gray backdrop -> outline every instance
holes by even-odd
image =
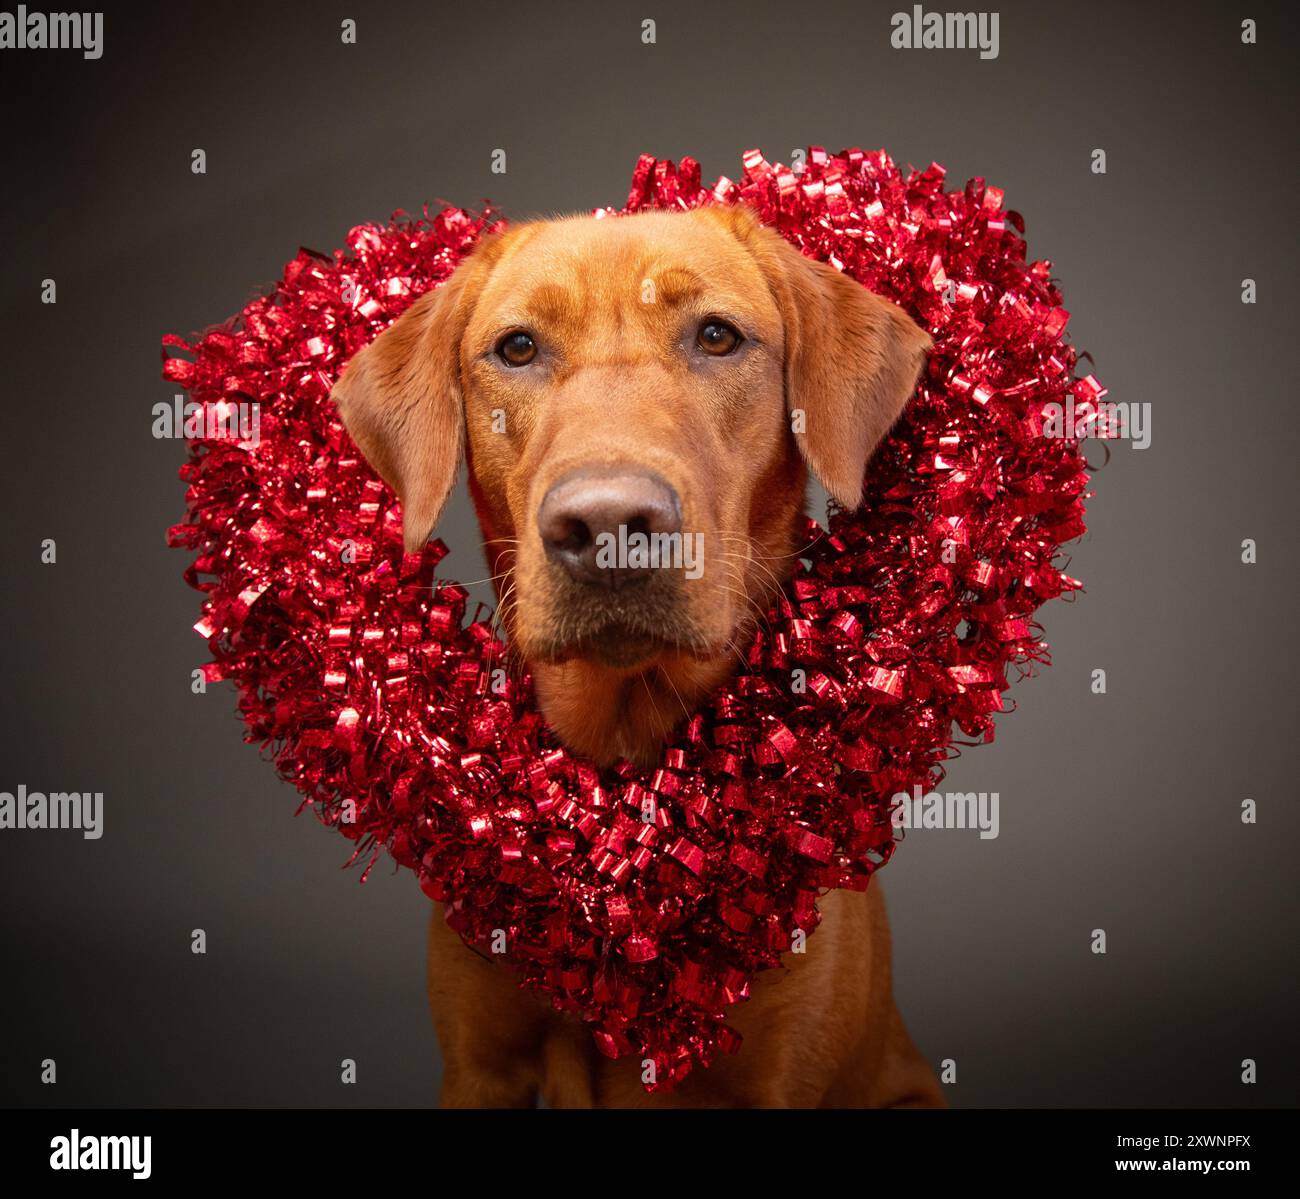
[[[409,873],[340,871],[348,844],[294,811],[298,798],[242,740],[229,684],[192,696],[189,671],[205,659],[182,553],[164,548],[164,529],[182,515],[182,444],[152,439],[150,406],[174,393],[159,377],[158,338],[225,319],[302,244],[329,250],[357,223],[440,198],[471,206],[489,197],[514,217],[621,203],[638,152],[698,156],[708,176],[737,175],[748,146],[784,162],[799,145],[885,147],[902,163],[944,162],[955,184],[982,173],[1027,217],[1030,254],[1056,263],[1078,346],[1091,351],[1112,399],[1152,404],[1152,447],[1115,446],[1072,563],[1087,592],[1043,611],[1055,665],[1011,693],[1020,710],[1000,722],[998,741],[955,762],[948,787],[1000,793],[1002,836],[989,842],[960,831],[911,834],[887,871],[900,1007],[925,1054],[958,1062],[953,1105],[1291,1105],[1297,1067],[1294,710],[1295,249],[1294,24],[1279,6],[1000,3],[1000,56],[889,48],[891,3],[684,4],[645,0],[637,4],[312,6],[226,4],[108,11],[102,60],[54,51],[3,51],[4,132],[4,676],[1,789],[104,791],[106,833],[0,831],[3,1100],[17,1104],[429,1104],[440,1066],[422,995],[425,901]],[[441,529],[469,578],[483,575],[463,491]],[[358,1060],[358,1085],[338,1083],[341,1058]],[[339,20],[357,17],[359,43],[341,45]],[[1241,17],[1258,19],[1259,44],[1241,44]],[[41,1059],[57,1060],[58,1085],[40,1085]],[[657,20],[657,45],[641,44],[641,19]],[[1245,537],[1257,539],[1259,564],[1240,563]],[[57,305],[40,303],[42,279],[57,280]],[[207,956],[189,952],[196,927],[208,931]],[[207,150],[207,175],[190,173],[193,148]],[[39,562],[45,537],[57,539],[57,565]],[[1108,671],[1108,694],[1090,693],[1093,669]],[[508,149],[508,174],[489,171],[496,147]],[[1242,279],[1257,280],[1259,303],[1241,303]],[[1242,799],[1258,802],[1258,824],[1241,823]],[[1258,1062],[1258,1084],[1240,1082],[1244,1058]],[[1108,173],[1091,173],[1093,149],[1106,149]],[[1090,952],[1096,928],[1107,930],[1108,953]]]

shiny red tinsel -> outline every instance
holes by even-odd
[[[274,291],[192,345],[167,337],[163,372],[218,422],[240,403],[260,404],[260,441],[208,428],[190,440],[186,521],[170,530],[171,543],[198,553],[186,579],[205,593],[199,629],[214,656],[205,676],[235,681],[249,740],[271,745],[279,771],[373,863],[382,848],[412,870],[466,940],[485,943],[501,928],[526,983],[587,1022],[604,1053],[654,1059],[660,1087],[740,1041],[723,1017],[759,970],[777,966],[794,930],[815,928],[819,891],[865,885],[894,849],[891,796],[940,781],[956,728],[969,739],[991,740],[1008,674],[1046,656],[1033,616],[1041,603],[1079,585],[1058,569],[1059,546],[1082,533],[1087,470],[1076,440],[1042,435],[1043,406],[1073,398],[1076,417],[1102,394],[1093,377],[1075,378],[1076,352],[1062,340],[1067,318],[1047,262],[1026,263],[1022,221],[982,179],[947,193],[940,166],[903,174],[885,153],[812,151],[801,174],[746,154],[742,181],[702,188],[698,163],[640,159],[624,211],[747,202],[791,242],[907,308],[935,337],[928,375],[870,469],[864,507],[834,515],[748,654],[748,665],[665,750],[659,770],[597,770],[560,747],[538,715],[527,676],[494,695],[487,682],[504,649],[484,620],[465,623],[467,592],[433,574],[447,550],[440,542],[404,557],[397,500],[357,453],[328,398],[341,368],[422,293],[444,281],[494,218],[455,210],[356,228],[332,258],[301,250]],[[806,671],[807,693],[791,695],[791,669]],[[657,804],[654,824],[641,819],[647,793]]]

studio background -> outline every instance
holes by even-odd
[[[426,902],[411,874],[382,862],[362,887],[343,838],[294,813],[299,798],[242,739],[231,684],[192,695],[190,671],[207,657],[192,627],[200,606],[163,534],[183,513],[183,444],[151,437],[152,407],[175,393],[159,376],[159,338],[220,322],[275,278],[300,244],[330,251],[353,225],[437,202],[498,205],[511,218],[622,203],[638,153],[699,158],[706,178],[737,175],[746,148],[787,163],[796,146],[885,148],[902,164],[944,163],[951,187],[984,174],[1028,220],[1029,255],[1054,261],[1077,346],[1090,352],[1111,400],[1152,404],[1151,448],[1114,445],[1070,568],[1087,590],[1041,611],[1055,664],[1014,689],[996,741],[953,762],[945,789],[1000,793],[1001,836],[915,831],[882,875],[893,922],[898,1006],[926,1057],[957,1061],[953,1106],[1292,1105],[1296,1079],[1295,684],[1295,297],[1294,18],[1279,6],[1000,3],[1000,56],[890,48],[891,3],[606,4],[126,7],[106,11],[101,60],[66,51],[4,51],[3,494],[5,629],[1,789],[104,791],[104,833],[0,831],[0,1102],[24,1105],[422,1105],[435,1101],[440,1065],[423,992]],[[464,481],[440,530],[461,578],[485,575]],[[342,1058],[357,1060],[357,1084],[339,1083]],[[1241,44],[1244,17],[1258,20],[1258,45]],[[357,45],[341,44],[342,18],[358,21]],[[56,539],[57,565],[40,563],[42,539]],[[1259,824],[1241,823],[1244,798],[1259,803]],[[1258,1084],[1241,1083],[1242,1059],[1258,1062]],[[189,951],[194,928],[207,930],[207,955]],[[44,1058],[57,1061],[57,1085],[40,1084]],[[207,151],[207,174],[191,174],[192,149]],[[44,278],[57,280],[57,304],[40,303]],[[490,173],[495,148],[507,150],[507,174]],[[1240,561],[1246,537],[1259,544],[1258,564]],[[1258,303],[1242,304],[1244,278],[1257,280]],[[1090,692],[1095,668],[1107,670],[1107,694]],[[1107,174],[1091,172],[1093,149],[1106,150]],[[1107,931],[1108,953],[1090,952],[1096,928]],[[657,44],[640,41],[645,18],[656,20]]]

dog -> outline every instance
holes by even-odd
[[[809,472],[847,510],[861,505],[867,462],[914,392],[931,340],[903,311],[830,266],[805,257],[742,205],[680,211],[538,220],[486,235],[445,284],[424,296],[348,365],[332,393],[342,420],[364,456],[400,498],[406,549],[417,550],[429,539],[464,459],[508,644],[532,672],[539,709],[563,743],[599,763],[654,763],[666,736],[733,671],[756,625],[798,561]],[[428,937],[428,991],[445,1063],[441,1101],[447,1107],[709,1106],[772,1107],[943,1106],[939,1083],[906,1032],[891,993],[889,926],[878,882],[863,892],[836,890],[819,901],[824,918],[806,953],[759,977],[731,1018],[745,1045],[667,1094],[643,1091],[638,1062],[603,1058],[580,1023],[558,1015],[465,945],[438,912]],[[668,565],[643,549],[670,549]]]

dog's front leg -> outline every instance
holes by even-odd
[[[431,1012],[443,1054],[444,1068],[440,1099],[441,1106],[461,1108],[514,1108],[535,1106],[541,1082],[540,1062],[545,1026],[545,1009],[517,986],[514,976],[506,967],[488,962],[469,949],[447,924],[441,909],[435,907],[428,937],[427,976]]]
[[[506,1108],[535,1108],[538,1092],[538,1080],[533,1072],[499,1071],[492,1065],[472,1062],[453,1065],[449,1062],[445,1064],[438,1106],[445,1108],[504,1109]]]

